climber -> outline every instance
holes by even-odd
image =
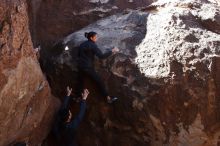
[[[72,88],[69,88],[69,85],[66,90],[67,90],[67,95],[66,95],[62,104],[60,108],[56,117],[55,122],[53,126],[52,133],[53,133],[55,137],[58,141],[59,142],[61,138],[62,126],[64,125],[62,125],[66,115],[68,112],[69,111],[71,98]]]
[[[79,46],[78,61],[78,75],[79,73],[78,79],[77,90],[75,90],[79,93],[77,93],[78,97],[82,91],[84,84],[84,77],[87,76],[93,80],[98,86],[103,96],[107,98],[107,102],[110,103],[111,103],[117,100],[118,99],[117,97],[109,96],[108,92],[107,92],[104,84],[100,77],[97,73],[94,68],[94,57],[96,56],[100,59],[104,59],[115,53],[119,52],[119,49],[114,47],[113,49],[106,52],[107,53],[102,53],[100,49],[98,48],[96,44],[97,38],[97,33],[95,32],[91,32],[87,33],[86,31],[85,36],[88,40],[84,42]]]
[[[72,114],[68,108],[69,97],[70,93],[71,95],[72,89],[67,89],[68,91],[67,97],[64,102],[64,106],[62,107],[61,107],[63,111],[62,116],[63,123],[62,136],[62,145],[65,146],[77,146],[75,139],[75,135],[77,131],[77,129],[81,121],[84,116],[86,109],[86,101],[89,94],[89,91],[86,89],[84,89],[84,90],[81,96],[82,96],[82,98],[80,102],[80,110],[78,114],[75,118],[72,119]]]

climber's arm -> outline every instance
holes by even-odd
[[[85,114],[86,108],[86,100],[89,94],[89,92],[86,88],[82,94],[82,99],[80,103],[80,110],[78,114],[70,123],[70,127],[75,130],[76,130],[79,125]]]
[[[102,59],[104,59],[110,56],[111,54],[112,56],[112,51],[110,50],[104,53],[102,53],[102,52],[95,43],[94,45],[93,43],[93,48],[92,46],[94,54],[99,58]]]
[[[71,128],[75,130],[75,128],[76,130],[79,125],[85,114],[86,108],[86,101],[84,100],[83,99],[80,103],[80,110],[77,116],[71,121],[70,126]]]
[[[70,98],[70,96],[72,92],[72,88],[67,87],[67,94],[65,98],[64,96],[64,101],[61,107],[61,109],[67,109],[70,101],[71,96]]]

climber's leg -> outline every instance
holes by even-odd
[[[103,82],[100,77],[94,69],[85,69],[84,71],[86,75],[88,75],[97,85],[102,95],[102,96],[107,97],[109,95],[107,91]]]
[[[101,94],[105,97],[106,97],[108,103],[111,103],[117,100],[118,99],[117,97],[113,97],[109,96],[109,95],[105,87],[104,83],[101,79],[97,72],[93,69],[86,69],[84,70],[85,74],[86,74],[96,83],[98,87],[101,92]]]

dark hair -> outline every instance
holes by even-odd
[[[85,36],[89,41],[90,39],[90,38],[95,36],[96,34],[97,36],[97,33],[92,31],[90,32],[85,32]]]
[[[64,122],[68,119],[69,115],[69,110],[67,109],[63,109],[59,111],[59,115],[62,122]]]

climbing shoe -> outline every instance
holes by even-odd
[[[116,97],[111,96],[109,100],[108,98],[107,102],[110,104],[116,101],[117,100],[119,99]]]

